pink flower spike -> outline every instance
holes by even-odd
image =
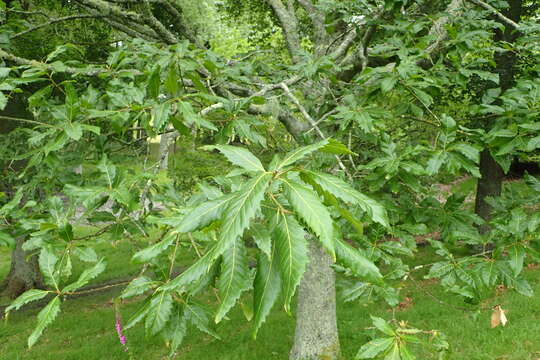
[[[125,335],[123,335],[123,331],[119,314],[116,315],[116,320],[115,325],[118,336],[121,344],[125,347],[124,351],[128,351],[126,344],[127,342]]]

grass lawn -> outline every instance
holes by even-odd
[[[365,305],[354,303],[338,303],[338,313],[343,359],[352,359],[360,346],[369,340],[370,314],[388,319],[394,318],[406,321],[412,326],[427,330],[436,329],[445,333],[452,348],[448,359],[491,360],[535,360],[540,358],[540,297],[527,298],[509,290],[481,304],[485,311],[479,312],[459,310],[453,307],[468,307],[462,301],[452,295],[444,293],[438,285],[430,281],[419,281],[414,284],[409,282],[403,286],[402,295],[413,299],[410,304],[395,312],[382,302]],[[0,325],[0,359],[12,360],[21,359],[50,360],[55,359],[130,359],[118,342],[114,324],[114,311],[111,301],[118,293],[118,289],[110,292],[66,301],[58,318],[44,333],[42,337],[30,351],[26,347],[26,341],[35,324],[38,308],[11,313],[9,322]],[[286,359],[293,340],[295,320],[276,307],[260,331],[257,340],[251,339],[251,324],[246,321],[241,310],[237,306],[231,313],[229,319],[217,325],[216,329],[222,340],[215,339],[194,329],[188,330],[188,335],[176,358],[186,360],[235,359]],[[129,347],[134,359],[166,359],[167,350],[159,338],[145,338],[143,326],[138,325],[126,332]],[[506,310],[509,321],[506,327],[490,328],[491,306],[499,304]],[[540,269],[533,268],[526,271],[526,276],[536,291],[540,291]],[[136,300],[122,305],[122,313],[125,320],[141,306]],[[436,359],[436,355],[419,347],[418,359]],[[118,258],[125,253],[119,245]],[[123,273],[117,269],[114,273],[118,275]],[[443,301],[439,303],[431,295]]]

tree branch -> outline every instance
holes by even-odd
[[[148,0],[143,0],[143,5],[144,3],[143,10],[145,15],[144,17],[145,23],[153,29],[163,39],[165,43],[172,44],[178,43],[178,39],[173,33],[166,29],[166,27],[153,15],[150,3]]]
[[[11,36],[11,39],[14,39],[18,37],[23,36],[29,33],[50,25],[61,22],[66,21],[84,18],[101,18],[104,16],[102,15],[94,14],[96,15],[75,15],[52,19],[47,22],[37,25],[21,32],[15,34],[15,35]]]
[[[299,36],[297,20],[295,14],[290,12],[284,5],[281,0],[266,0],[273,10],[275,14],[278,18],[280,22],[282,30],[283,30],[288,50],[294,63],[298,63],[300,60],[301,49],[300,42],[300,36]]]
[[[480,0],[467,0],[481,7],[490,12],[496,16],[503,22],[511,26],[516,29],[519,29],[519,24],[515,22],[501,13],[497,9],[485,2]]]
[[[433,64],[433,60],[439,55],[443,48],[444,43],[448,37],[448,33],[445,26],[452,21],[452,20],[460,15],[463,9],[463,0],[453,0],[448,6],[445,11],[447,15],[439,18],[433,25],[428,34],[432,36],[437,36],[435,40],[426,48],[425,52],[427,56],[427,59],[420,60],[417,65],[425,69],[431,67]]]
[[[321,139],[326,139],[326,136],[322,132],[315,121],[309,114],[299,101],[292,93],[286,84],[283,81],[280,85],[283,90],[300,111],[303,116],[308,122],[315,130]],[[340,167],[345,173],[349,178],[352,181],[352,177],[343,163],[339,157],[340,156],[334,155]]]
[[[322,56],[324,53],[324,48],[327,42],[328,34],[325,27],[325,14],[319,9],[315,6],[311,0],[298,0],[299,3],[305,10],[310,19],[314,29],[315,56]]]

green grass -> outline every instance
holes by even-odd
[[[412,304],[404,309],[395,312],[382,302],[365,305],[354,303],[338,303],[339,328],[343,359],[352,359],[360,346],[369,340],[370,315],[406,321],[412,326],[426,330],[436,329],[446,334],[451,345],[449,359],[492,360],[537,360],[540,356],[540,297],[526,298],[509,290],[482,304],[483,312],[463,311],[453,307],[467,307],[460,299],[444,292],[438,285],[430,282],[418,281],[415,286],[411,283],[404,284],[402,295],[412,298]],[[13,313],[7,323],[3,323],[0,328],[0,359],[34,359],[38,360],[57,359],[128,359],[118,342],[114,326],[114,310],[110,302],[119,292],[112,292],[70,300],[62,304],[62,311],[58,318],[46,331],[34,348],[27,350],[26,341],[35,324],[35,316],[40,309],[31,309]],[[231,313],[228,320],[220,324],[216,328],[223,340],[217,340],[192,328],[176,358],[184,360],[229,359],[286,359],[293,340],[294,330],[294,318],[287,316],[278,305],[260,331],[256,341],[251,338],[251,324],[246,321],[241,310],[237,307]],[[143,326],[138,325],[127,332],[130,351],[135,359],[164,359],[167,351],[159,338],[145,338]],[[491,306],[499,304],[506,310],[509,321],[506,327],[490,328]],[[540,291],[540,269],[531,269],[526,271],[526,276],[536,291]],[[125,320],[138,309],[141,304],[135,301],[122,305],[122,313]],[[429,349],[417,348],[418,359],[436,359],[436,355],[429,353]],[[428,292],[446,303],[442,304],[433,299]],[[213,304],[213,299],[208,297],[207,302]]]

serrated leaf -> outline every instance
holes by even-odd
[[[523,247],[518,245],[514,245],[508,249],[508,253],[509,259],[508,261],[511,268],[513,272],[516,277],[520,274],[523,268],[523,266],[525,255],[525,251]]]
[[[148,262],[166,250],[173,242],[176,236],[171,234],[165,237],[164,239],[157,243],[151,246],[139,251],[133,255],[133,261],[139,263],[143,263]]]
[[[278,164],[277,163],[276,169],[279,170],[300,160],[306,156],[318,150],[329,143],[329,140],[324,140],[317,143],[305,146],[292,151],[285,155],[283,160]]]
[[[275,247],[273,253],[268,257],[261,253],[259,253],[257,264],[257,271],[254,282],[254,291],[253,308],[255,316],[253,333],[253,337],[256,338],[259,329],[266,319],[277,299],[279,295],[281,286],[281,279],[279,274],[277,257]]]
[[[383,206],[376,201],[361,193],[339,178],[331,175],[313,172],[304,172],[323,189],[338,198],[350,203],[358,205],[365,212],[370,216],[372,220],[379,223],[384,226],[388,227],[389,225],[387,213]]]
[[[215,317],[215,322],[219,323],[228,312],[234,305],[243,291],[247,290],[250,286],[250,277],[248,259],[245,248],[242,241],[235,241],[233,245],[223,253],[221,265],[221,275],[217,284],[219,291],[221,302]]]
[[[458,151],[459,152],[472,161],[477,164],[479,163],[480,159],[480,153],[478,149],[471,145],[464,143],[459,143],[457,144],[452,146],[452,150]]]
[[[441,151],[437,151],[433,156],[428,162],[427,167],[426,169],[429,175],[433,175],[437,173],[444,162],[447,156],[446,157],[447,154]]]
[[[168,122],[170,112],[171,104],[170,102],[164,102],[153,107],[151,111],[151,116],[153,127],[159,132],[163,130]]]
[[[400,348],[398,343],[394,341],[394,345],[389,353],[385,356],[384,360],[402,360],[400,356]]]
[[[82,136],[83,130],[81,124],[77,123],[68,122],[64,124],[64,129],[67,135],[72,139],[76,141],[80,140]]]
[[[13,309],[17,310],[24,305],[33,301],[41,299],[51,292],[43,290],[36,289],[32,289],[25,292],[18,297],[5,309],[5,313],[7,313]]]
[[[214,200],[203,203],[192,210],[184,217],[178,226],[174,229],[176,232],[183,233],[191,232],[204,227],[213,221],[218,219],[226,208],[228,204],[237,194],[229,194]]]
[[[262,164],[259,159],[248,150],[244,148],[227,145],[213,145],[209,146],[204,146],[203,149],[208,150],[218,149],[232,164],[239,166],[249,171],[255,171],[260,172],[265,170]]]
[[[191,266],[171,281],[165,284],[158,289],[160,291],[166,291],[175,290],[181,292],[181,288],[186,286],[191,283],[201,278],[210,268],[214,262],[215,259],[221,255],[216,244],[204,255]]]
[[[55,266],[59,258],[47,248],[45,246],[41,251],[39,257],[39,266],[47,284],[56,288],[57,288],[57,280],[55,277]]]
[[[121,298],[126,298],[142,294],[158,285],[159,283],[158,281],[154,281],[144,276],[140,276],[131,281],[127,287],[126,287],[122,293]]]
[[[377,317],[371,316],[372,322],[375,327],[380,331],[387,335],[392,336],[396,335],[395,334],[394,330],[392,328],[388,323],[388,322],[381,318]]]
[[[356,359],[370,359],[375,358],[379,354],[389,349],[393,342],[394,342],[394,338],[377,338],[363,345],[359,350],[356,356]]]
[[[37,318],[38,322],[36,327],[29,337],[28,340],[28,347],[31,348],[36,342],[42,334],[44,329],[53,322],[57,315],[60,310],[60,300],[58,296],[57,296],[51,300],[46,307],[43,308],[38,314]]]
[[[287,180],[283,183],[287,185],[285,193],[290,203],[296,212],[315,233],[323,245],[329,252],[335,261],[335,255],[333,231],[333,222],[327,209],[321,202],[317,194],[309,188],[291,180]]]
[[[194,325],[200,330],[216,338],[216,339],[220,339],[219,335],[214,331],[210,328],[209,323],[210,325],[210,319],[207,313],[202,305],[191,302],[185,305],[185,313],[188,321],[189,321]]]
[[[236,192],[237,196],[230,201],[222,219],[223,226],[220,233],[217,252],[222,253],[237,240],[238,237],[241,237],[245,229],[249,227],[251,221],[259,210],[266,190],[273,175],[265,173],[259,173],[252,179],[246,183]]]
[[[277,257],[282,281],[282,291],[284,298],[284,306],[286,311],[290,313],[290,302],[305,271],[308,261],[308,255],[307,242],[306,238],[307,234],[294,217],[284,214],[278,213],[274,232],[275,244],[275,253]]]
[[[338,261],[353,271],[356,275],[361,276],[366,276],[372,279],[379,280],[383,278],[377,266],[371,261],[362,255],[360,252],[344,242],[342,240],[336,239],[336,249],[337,257]]]
[[[148,311],[146,315],[145,327],[148,334],[153,335],[157,334],[161,330],[163,329],[170,317],[173,303],[172,300],[172,295],[168,292],[161,292],[154,296],[149,303],[149,307]]]
[[[62,293],[70,292],[79,288],[87,284],[91,280],[95,278],[105,270],[106,266],[106,262],[102,259],[91,268],[86,269],[82,272],[77,281],[73,283],[66,286],[62,291]]]
[[[180,307],[173,308],[174,309],[169,322],[166,326],[163,332],[163,336],[169,343],[170,350],[169,357],[172,357],[176,351],[183,341],[187,333],[187,319],[182,312]]]
[[[332,154],[341,155],[357,155],[349,149],[342,143],[336,140],[332,139],[328,139],[328,143],[323,146],[319,149],[319,151]]]
[[[161,69],[159,65],[151,74],[148,79],[147,87],[146,88],[148,97],[156,99],[158,97],[160,90],[160,73]]]
[[[270,231],[264,225],[260,224],[253,224],[250,229],[252,233],[254,241],[259,249],[270,259],[271,257],[272,245],[272,241]]]
[[[95,262],[98,260],[97,255],[94,249],[93,248],[85,247],[77,247],[73,250],[73,254],[78,257],[81,261],[88,262]]]

